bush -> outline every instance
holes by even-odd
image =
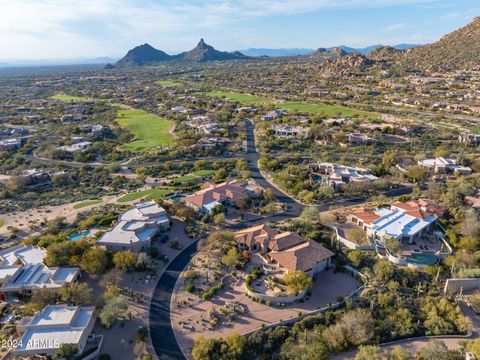
[[[248,290],[253,292],[254,291],[252,287],[251,288],[251,284],[252,276],[251,275],[247,275],[246,280],[246,286]]]
[[[185,290],[190,293],[194,293],[193,292],[195,288],[196,287],[192,284],[190,283],[186,285]]]

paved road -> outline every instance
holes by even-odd
[[[171,326],[170,313],[170,304],[173,290],[179,275],[193,257],[197,250],[197,243],[195,242],[179,254],[168,266],[160,278],[154,291],[150,308],[150,330],[153,346],[157,355],[161,360],[178,359],[184,359],[183,354],[176,341],[173,330]]]
[[[287,210],[274,219],[278,221],[287,218],[298,217],[304,208],[304,206],[298,203],[293,199],[269,183],[261,174],[258,165],[258,161],[260,156],[256,149],[254,133],[254,124],[249,120],[247,120],[246,127],[247,153],[245,156],[251,176],[259,185],[265,189],[271,189],[273,192],[277,200],[283,203],[287,206]]]
[[[161,359],[185,359],[175,339],[170,319],[170,303],[175,284],[182,270],[187,266],[197,249],[196,243],[194,243],[177,256],[168,266],[159,280],[156,288],[154,292],[150,309],[150,330],[153,346],[157,355]],[[242,224],[238,227],[246,227],[264,223],[267,221],[279,221],[291,218],[298,217],[301,213],[305,206],[297,202],[274,186],[264,178],[260,172],[258,165],[259,155],[256,149],[254,134],[254,126],[251,121],[247,121],[247,152],[245,156],[251,176],[257,183],[265,189],[271,189],[278,200],[285,204],[288,208],[283,213],[264,218],[258,218],[251,222]],[[359,197],[359,198],[344,200],[318,206],[319,211],[325,211],[335,208],[359,204],[366,201],[369,197]],[[411,192],[411,188],[401,188],[390,191],[387,195],[392,196],[396,196]]]

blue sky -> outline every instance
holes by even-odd
[[[208,43],[222,50],[233,50],[254,47],[306,47],[313,48],[343,45],[358,47],[381,43],[391,45],[399,43],[426,43],[435,41],[444,34],[465,25],[475,16],[480,14],[480,2],[476,0],[0,0],[0,59],[52,59],[109,56],[121,56],[132,47],[145,42],[170,53],[175,53],[193,48],[201,36]]]

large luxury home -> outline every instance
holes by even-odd
[[[38,313],[32,317],[23,317],[17,325],[17,331],[21,336],[17,346],[13,349],[13,354],[17,356],[43,355],[48,356],[54,355],[62,344],[74,344],[78,349],[77,354],[81,354],[85,350],[88,338],[95,324],[96,316],[95,307],[84,307],[61,305],[49,305],[42,312]]]
[[[333,187],[337,188],[343,184],[346,184],[354,182],[370,182],[378,179],[376,176],[372,175],[370,170],[361,168],[335,164],[331,163],[315,163],[308,166],[313,175],[318,175],[322,183]]]
[[[217,185],[208,181],[202,185],[200,190],[191,195],[184,198],[183,200],[185,204],[201,214],[210,214],[215,207],[219,205],[235,205],[250,195],[245,183],[237,180],[226,182]]]
[[[0,252],[0,281],[1,285],[0,290],[2,297],[6,293],[28,293],[33,290],[47,288],[60,288],[67,284],[75,281],[79,275],[80,271],[78,267],[71,268],[47,267],[43,262],[47,254],[46,249],[35,246],[29,246],[19,245]]]
[[[104,234],[97,242],[98,245],[104,246],[108,249],[114,251],[132,250],[138,252],[150,248],[152,239],[158,232],[165,231],[170,227],[170,221],[165,210],[153,201],[148,201],[143,203],[137,204],[131,209],[121,215],[117,224],[109,231]]]
[[[354,212],[349,216],[349,221],[356,224],[364,230],[370,240],[382,243],[388,238],[392,237],[401,241],[405,241],[411,243],[415,240],[431,230],[433,225],[444,214],[445,210],[443,207],[429,203],[427,200],[422,199],[403,202],[397,201],[392,204],[390,208],[379,208],[375,210],[367,209],[361,209]]]
[[[327,268],[330,264],[333,253],[313,240],[307,240],[295,233],[291,232],[279,232],[271,228],[267,225],[261,225],[236,232],[234,236],[240,250],[246,250],[252,252],[257,252],[262,255],[265,260],[272,262],[282,269],[288,272],[302,271],[307,273],[311,276]]]
[[[418,161],[418,165],[430,171],[435,173],[439,173],[444,174],[442,173],[452,172],[464,175],[469,175],[472,171],[469,167],[462,166],[457,164],[456,160],[442,157],[438,157],[436,158],[430,158],[422,159]]]

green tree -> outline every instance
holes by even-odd
[[[115,253],[113,260],[114,264],[116,268],[124,271],[129,268],[131,268],[136,264],[137,260],[137,254],[130,250],[126,250],[128,251],[119,252]]]
[[[355,356],[354,360],[381,360],[385,359],[381,352],[380,347],[375,345],[367,345],[363,346],[360,346],[358,351],[356,355]]]
[[[448,350],[447,346],[443,342],[436,340],[429,342],[427,346],[417,353],[417,359],[420,360],[463,360],[464,358],[460,351],[452,350]]]
[[[300,219],[304,222],[309,226],[311,226],[320,223],[321,218],[320,217],[320,213],[317,208],[313,207],[305,207],[300,216]]]
[[[228,173],[226,169],[222,167],[215,171],[215,172],[212,177],[212,179],[216,182],[221,181],[226,179],[228,175]]]
[[[60,290],[61,299],[66,303],[76,305],[84,305],[92,303],[92,291],[90,287],[85,283],[69,283]]]
[[[374,265],[374,272],[376,276],[377,279],[381,282],[388,282],[392,277],[394,273],[394,269],[392,264],[387,260],[381,259]]]
[[[284,275],[283,279],[289,290],[291,294],[297,294],[302,291],[308,288],[312,285],[312,280],[305,272],[299,271],[294,272],[289,272]]]
[[[80,265],[81,269],[85,271],[90,274],[103,274],[108,267],[109,263],[109,259],[108,255],[106,251],[100,248],[91,248],[84,253],[81,260]]]
[[[54,360],[61,359],[70,360],[74,359],[78,351],[77,345],[72,343],[63,343],[56,352],[53,357]]]
[[[108,301],[100,312],[99,317],[101,324],[107,328],[110,328],[115,320],[126,311],[128,307],[128,303],[125,298],[121,296],[116,296],[118,297],[113,298]]]
[[[388,237],[385,241],[385,245],[388,250],[391,254],[395,256],[399,256],[402,248],[402,245],[400,241],[393,237]]]
[[[223,223],[225,221],[226,217],[224,213],[220,213],[215,215],[214,214],[213,221],[215,225],[219,225]]]
[[[407,351],[403,349],[399,346],[395,346],[390,352],[388,355],[388,360],[408,360],[412,359],[412,358]]]
[[[236,247],[231,247],[233,248],[229,249],[226,255],[222,257],[221,261],[223,265],[227,266],[232,269],[236,267],[239,263],[239,253]]]
[[[425,169],[419,166],[414,166],[410,168],[407,171],[406,175],[415,182],[418,182],[426,178],[428,173]]]
[[[234,237],[233,232],[225,230],[221,230],[223,231],[219,231],[213,232],[208,236],[207,243],[211,246],[218,248],[224,249],[228,248],[234,244]]]

